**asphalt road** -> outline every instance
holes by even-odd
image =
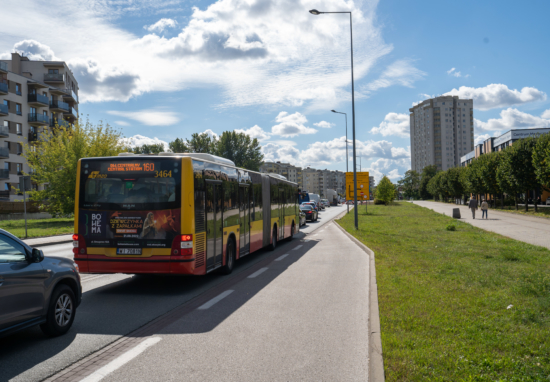
[[[246,272],[257,264],[282,256],[308,234],[312,234],[323,227],[344,210],[344,206],[329,208],[322,212],[318,222],[306,224],[292,242],[282,242],[274,252],[263,250],[244,258],[236,263],[233,273],[228,276],[213,274],[202,277],[142,277],[130,275],[82,275],[83,291],[83,301],[78,309],[73,327],[66,335],[55,338],[46,338],[38,328],[32,328],[0,340],[0,381],[40,381],[58,372],[164,314],[199,296],[214,292],[218,286],[233,280],[240,280]],[[338,306],[341,290],[335,296],[329,293],[333,286],[344,284],[338,271],[342,263],[329,254],[330,250],[318,251],[311,240],[298,255],[279,262],[281,268],[271,267],[262,278],[252,279],[250,283],[237,283],[234,297],[243,295],[258,296],[269,291],[267,305],[248,311],[246,299],[226,300],[215,308],[226,307],[209,324],[188,330],[186,335],[193,337],[191,332],[203,332],[212,335],[221,322],[230,317],[239,317],[240,321],[257,322],[256,317],[263,313],[277,321],[276,311],[281,316],[288,307],[283,306],[285,299],[293,297],[295,288],[300,286],[302,281],[309,280],[308,289],[303,291],[303,301],[288,302],[294,309],[308,306],[307,313],[297,316],[301,322],[318,310],[319,304],[333,302]],[[72,257],[72,243],[43,247],[46,256]],[[327,344],[327,349],[334,349],[339,336],[333,334],[325,339],[321,337],[316,340]],[[311,258],[320,255],[310,268],[297,263],[306,252]],[[283,350],[292,336],[290,332],[277,338],[277,342]],[[340,316],[339,309],[327,309],[326,317]],[[237,349],[230,336],[220,343]],[[357,327],[347,328],[338,327],[347,334]],[[316,296],[316,292],[321,290],[329,300],[324,300],[322,295]],[[275,325],[272,330],[283,333],[284,329]],[[368,285],[366,272],[364,286],[366,292]],[[245,346],[247,341],[243,336],[240,345]],[[242,347],[243,356],[251,351]],[[303,344],[302,352],[307,351],[307,342]],[[313,335],[315,326],[306,331]],[[197,346],[201,347],[201,342],[191,341]],[[269,322],[262,319],[262,323],[269,326]],[[311,304],[307,302],[310,297],[314,297]],[[182,329],[172,329],[179,334]],[[135,376],[132,380],[144,380]],[[273,281],[268,287],[267,279]],[[344,298],[342,303],[351,303]],[[329,328],[328,321],[323,327]],[[165,349],[166,344],[157,348]],[[350,285],[340,285],[345,289]],[[241,358],[236,353],[232,357]],[[277,292],[278,287],[284,290]],[[178,362],[184,357],[178,357]],[[208,352],[207,347],[202,350]]]

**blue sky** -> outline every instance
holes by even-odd
[[[267,160],[280,160],[303,166],[345,170],[344,116],[329,112],[333,109],[348,113],[348,131],[351,140],[351,102],[349,36],[349,19],[344,15],[309,15],[310,8],[329,11],[352,10],[354,17],[354,37],[357,147],[364,169],[369,169],[377,178],[386,173],[395,181],[410,167],[408,110],[413,104],[431,96],[450,93],[474,99],[475,134],[478,140],[516,128],[550,127],[549,82],[548,70],[550,29],[547,19],[550,9],[549,1],[516,2],[512,1],[413,2],[409,0],[370,1],[320,0],[224,0],[212,1],[138,0],[60,0],[56,4],[63,12],[51,12],[49,3],[38,0],[4,0],[0,47],[0,58],[17,49],[35,59],[58,59],[67,61],[79,82],[81,101],[80,111],[94,122],[101,120],[121,129],[135,144],[189,137],[194,132],[222,133],[227,130],[243,131],[260,139]],[[18,24],[23,11],[30,22],[23,28]]]

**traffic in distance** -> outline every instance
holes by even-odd
[[[322,210],[338,203],[336,195],[331,201],[299,189],[296,184],[277,174],[263,174],[235,167],[231,161],[208,154],[180,154],[162,153],[157,156],[126,154],[115,157],[81,159],[78,166],[73,244],[74,261],[63,257],[45,256],[42,251],[31,247],[4,230],[0,230],[0,304],[0,337],[38,324],[47,335],[54,336],[66,333],[73,323],[82,294],[80,273],[101,274],[167,274],[203,275],[216,271],[222,274],[230,274],[236,261],[265,247],[274,250],[280,240],[291,239],[307,221],[317,221]]]

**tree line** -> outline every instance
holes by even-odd
[[[550,134],[545,134],[537,138],[527,138],[516,141],[513,145],[501,151],[484,154],[473,160],[468,166],[451,168],[445,171],[438,171],[435,165],[425,167],[420,174],[412,170],[407,171],[405,175],[398,183],[402,189],[406,198],[428,199],[432,198],[446,200],[453,198],[466,200],[467,196],[471,194],[480,196],[484,194],[496,208],[499,199],[501,207],[513,201],[517,210],[519,201],[518,194],[525,193],[525,211],[529,210],[527,201],[529,191],[535,191],[537,196],[544,190],[550,190]],[[536,196],[534,202],[536,211],[538,201]]]

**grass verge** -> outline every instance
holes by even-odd
[[[338,222],[375,252],[384,363],[387,381],[535,381],[550,380],[550,250],[506,238],[409,203],[401,203],[391,206],[369,206],[368,215],[359,210],[359,231],[354,229],[353,214],[348,214]],[[452,223],[457,228],[453,231],[445,228]]]
[[[56,218],[52,219],[44,219],[28,220],[27,222],[28,238],[67,234],[72,234],[74,231],[74,218]],[[25,220],[4,220],[0,222],[0,228],[5,230],[20,238],[25,238]]]

